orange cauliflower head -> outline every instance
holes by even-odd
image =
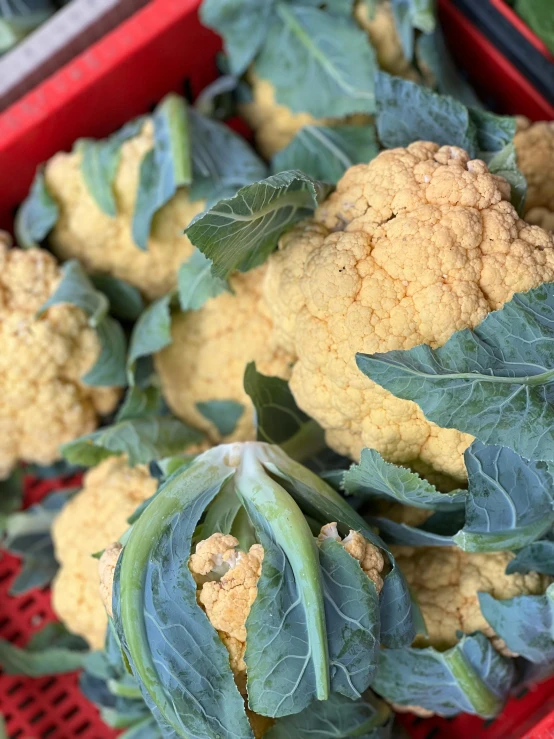
[[[248,552],[237,551],[239,541],[233,536],[216,533],[197,544],[195,553],[189,558],[189,568],[198,586],[198,601],[205,611],[211,623],[218,632],[229,653],[230,665],[241,693],[246,694],[246,665],[244,661],[246,646],[246,621],[257,594],[257,584],[260,577],[264,551],[260,544],[253,544]]]
[[[330,117],[318,120],[306,112],[294,112],[276,101],[273,85],[268,81],[257,76],[252,68],[246,75],[251,88],[252,100],[240,106],[240,113],[254,131],[258,150],[268,160],[289,144],[301,128],[307,125],[326,125],[330,126],[346,123],[357,125],[367,124],[372,117],[362,114],[353,114],[342,119]],[[370,18],[369,10],[365,2],[359,0],[354,7],[354,17],[362,29],[367,32],[371,44],[375,50],[379,66],[389,73],[419,82],[419,74],[404,57],[402,48],[395,25],[390,1],[379,2],[375,10],[374,18]]]
[[[0,479],[6,477],[17,462],[23,460],[40,464],[50,464],[59,458],[59,445],[96,429],[99,415],[113,411],[119,397],[119,390],[114,388],[96,388],[85,385],[80,378],[92,368],[100,353],[100,344],[95,330],[88,325],[88,318],[82,310],[69,304],[54,305],[38,318],[38,311],[56,289],[61,278],[61,272],[53,256],[42,249],[23,250],[9,247],[4,238],[0,244],[0,388]]]
[[[80,170],[82,152],[57,153],[45,166],[45,180],[47,188],[59,207],[60,215],[49,237],[50,248],[62,259],[78,258],[88,272],[109,274],[126,281],[135,286],[149,299],[160,297],[176,286],[178,267],[192,255],[193,247],[183,231],[193,218],[204,209],[204,201],[190,202],[187,189],[180,189],[172,199],[155,214],[146,251],[136,247],[132,237],[132,217],[136,201],[140,167],[143,156],[153,147],[154,135],[153,122],[148,120],[139,134],[123,143],[113,186],[117,215],[112,218],[100,209],[90,194]]]
[[[420,548],[396,547],[394,552],[399,566],[420,606],[429,635],[427,639],[421,640],[421,646],[430,645],[441,650],[454,646],[458,641],[456,631],[467,633],[481,631],[491,638],[495,647],[507,654],[504,642],[496,636],[481,612],[477,592],[486,592],[498,599],[510,599],[517,596],[543,594],[551,579],[536,573],[505,575],[505,568],[513,557],[510,552],[484,553],[467,553],[455,547],[449,548],[424,547]]]
[[[272,341],[272,329],[267,310],[261,299],[261,285],[265,266],[244,274],[237,273],[230,281],[235,294],[226,292],[208,301],[202,309],[176,315],[172,323],[172,344],[155,357],[156,369],[160,378],[164,395],[174,413],[186,422],[207,433],[214,443],[220,440],[217,430],[197,409],[196,403],[214,400],[232,400],[243,404],[245,410],[239,420],[236,429],[225,441],[239,441],[255,439],[252,405],[243,387],[243,376],[247,363],[255,359],[260,373],[288,378],[291,357],[275,347]]]
[[[54,610],[72,632],[79,634],[88,641],[93,649],[103,649],[107,622],[103,600],[109,604],[113,572],[119,549],[109,546],[128,529],[127,520],[140,504],[155,493],[157,486],[156,480],[150,476],[147,467],[142,465],[130,468],[124,457],[110,457],[86,473],[81,491],[68,502],[54,522],[52,532],[56,558],[61,565],[53,585],[52,593]],[[91,555],[108,547],[103,563],[104,567],[99,571],[99,563]]]
[[[459,481],[467,477],[462,454],[473,438],[454,430],[441,428],[427,421],[416,403],[398,399],[363,375],[356,367],[356,352],[369,353],[411,348],[423,342],[437,348],[456,331],[479,324],[489,311],[498,309],[516,293],[554,279],[554,240],[552,235],[521,220],[509,201],[510,189],[507,181],[490,173],[482,160],[471,161],[463,149],[419,141],[407,147],[384,151],[367,165],[352,166],[339,182],[336,191],[318,208],[312,221],[304,223],[282,236],[278,251],[269,258],[262,291],[274,326],[274,342],[296,358],[290,382],[297,404],[324,427],[331,448],[357,459],[365,446],[378,450],[387,460]]]
[[[240,544],[234,536],[216,533],[199,543],[190,558],[188,565],[198,587],[197,599],[229,652],[230,665],[241,693],[246,696],[246,664],[244,660],[247,638],[246,621],[257,595],[257,584],[261,574],[264,551],[260,544],[253,544],[247,553],[236,549]],[[351,531],[342,540],[338,532],[336,523],[329,523],[322,527],[318,537],[318,543],[330,538],[339,542],[350,555],[359,562],[366,575],[374,582],[378,593],[383,587],[382,573],[384,566],[384,559],[380,550],[364,538],[359,532]]]
[[[542,226],[545,230],[554,231],[554,178],[552,174],[554,170],[554,121],[545,121],[533,123],[524,118],[518,118],[518,130],[514,138],[518,164],[527,181],[528,186],[525,204],[525,218],[528,222]]]

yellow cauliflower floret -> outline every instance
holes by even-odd
[[[5,237],[0,243],[0,479],[5,478],[19,460],[49,465],[59,458],[59,445],[95,430],[99,415],[111,412],[116,405],[120,392],[114,388],[94,388],[86,385],[80,380],[94,365],[100,353],[100,344],[95,330],[88,325],[88,318],[82,310],[69,304],[62,304],[51,307],[39,318],[36,313],[54,292],[61,278],[61,272],[53,256],[42,249],[22,250],[18,248],[9,249]]]
[[[238,541],[234,536],[215,533],[197,545],[195,553],[189,558],[189,568],[198,585],[198,601],[205,611],[211,623],[218,632],[230,655],[230,664],[238,686],[242,693],[246,693],[246,665],[244,661],[244,655],[246,647],[246,621],[257,594],[257,584],[260,577],[264,551],[260,544],[251,545],[249,552],[237,551]]]
[[[62,259],[78,258],[89,272],[110,274],[135,286],[149,299],[157,298],[175,288],[178,267],[192,255],[193,247],[183,231],[193,218],[204,209],[204,201],[190,202],[187,189],[181,189],[154,217],[147,250],[142,250],[135,245],[131,231],[133,210],[135,206],[141,159],[153,147],[154,124],[149,120],[144,125],[139,135],[123,143],[113,187],[117,213],[113,218],[105,214],[98,206],[90,194],[80,171],[82,156],[81,152],[57,153],[45,166],[45,183],[60,210],[59,218],[49,238],[50,248]]]
[[[429,644],[441,650],[454,646],[457,642],[456,630],[466,633],[481,631],[492,638],[493,644],[506,653],[505,646],[494,634],[481,612],[477,595],[479,591],[488,593],[498,599],[507,599],[526,594],[543,594],[550,581],[548,577],[535,573],[506,575],[505,570],[513,555],[508,552],[486,553],[468,553],[456,548],[423,548],[395,547],[394,552],[398,564],[421,608],[429,636],[428,640],[419,638],[422,646]]]
[[[322,542],[329,538],[339,542],[344,549],[355,559],[359,562],[364,572],[375,584],[377,593],[381,592],[383,585],[383,580],[381,576],[384,566],[384,559],[381,551],[358,532],[351,530],[347,536],[341,539],[337,529],[337,523],[333,522],[323,526],[318,536],[318,541]]]
[[[53,584],[52,596],[54,609],[70,630],[86,639],[95,650],[103,648],[107,622],[107,617],[99,590],[101,585],[98,563],[91,555],[102,550],[118,539],[128,528],[127,520],[140,504],[155,493],[158,482],[149,475],[147,467],[142,465],[130,468],[124,457],[110,457],[86,473],[81,491],[67,503],[53,524],[52,535],[57,560],[60,564],[60,569]],[[109,570],[114,561],[105,559],[106,571],[103,575],[102,596],[111,602],[111,597],[107,593],[111,588]]]
[[[289,382],[298,405],[324,427],[329,446],[356,459],[365,446],[378,450],[387,460],[461,481],[466,475],[462,454],[473,438],[452,429],[443,429],[426,420],[417,404],[398,399],[363,375],[356,366],[355,353],[371,353],[410,348],[423,343],[438,348],[456,331],[479,324],[489,311],[498,309],[516,293],[554,279],[554,239],[547,232],[520,219],[509,201],[509,183],[489,172],[483,161],[473,161],[459,148],[418,141],[407,148],[384,151],[369,164],[350,167],[338,184],[336,191],[317,209],[314,220],[300,225],[282,236],[278,251],[269,257],[263,292],[274,326],[274,341],[297,359]]]
[[[517,156],[518,166],[526,178],[528,186],[525,204],[525,218],[528,222],[539,225],[549,231],[554,231],[554,178],[552,174],[554,170],[554,121],[532,123],[527,119],[519,117],[518,122],[518,130],[514,138]]]
[[[377,3],[373,19],[370,15],[368,5],[361,0],[355,4],[354,15],[358,23],[367,33],[372,46],[375,50],[379,67],[390,74],[419,82],[420,77],[415,69],[405,57],[395,24],[392,9],[392,3],[388,0]]]
[[[245,408],[234,432],[226,440],[249,440],[254,438],[253,412],[250,400],[243,388],[243,377],[246,364],[255,359],[259,372],[287,378],[291,359],[282,350],[276,350],[271,338],[271,322],[261,298],[261,284],[265,266],[247,273],[233,276],[230,282],[235,295],[226,292],[208,301],[201,310],[179,314],[172,320],[172,344],[156,356],[155,361],[165,398],[175,414],[191,425],[208,433],[214,442],[219,441],[217,430],[196,408],[196,403],[214,400],[233,400],[243,404]]]

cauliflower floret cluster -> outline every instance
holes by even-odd
[[[244,405],[245,409],[228,441],[249,440],[255,436],[251,401],[243,388],[243,377],[246,364],[255,359],[259,371],[265,374],[288,378],[291,359],[284,351],[275,348],[271,338],[272,328],[267,310],[261,299],[261,285],[265,266],[244,274],[238,273],[229,280],[235,294],[225,292],[207,302],[202,310],[178,314],[172,320],[172,344],[155,357],[156,370],[159,374],[164,395],[174,413],[186,422],[207,433],[214,443],[220,440],[217,430],[198,410],[195,404],[213,400],[234,400]]]
[[[252,101],[241,105],[240,110],[241,115],[255,132],[257,148],[266,159],[270,159],[289,144],[301,128],[308,125],[321,125],[334,126],[343,123],[353,125],[365,125],[372,119],[364,114],[353,114],[342,119],[338,118],[330,118],[316,119],[308,113],[304,112],[295,113],[286,106],[278,104],[275,98],[275,90],[270,82],[259,77],[252,72],[248,72],[248,77],[252,94]]]
[[[191,256],[193,248],[183,231],[193,218],[204,209],[204,201],[191,201],[186,187],[179,189],[174,197],[155,214],[146,251],[137,247],[132,238],[132,217],[136,201],[141,161],[146,153],[153,148],[154,128],[152,121],[148,119],[138,135],[122,144],[120,158],[113,185],[117,216],[111,218],[99,208],[89,191],[81,173],[82,153],[78,150],[71,153],[57,153],[45,166],[45,182],[60,211],[59,217],[49,237],[51,250],[62,259],[78,258],[88,272],[109,274],[126,281],[138,288],[150,300],[165,294],[175,287],[179,265]]]
[[[525,203],[525,218],[528,222],[539,225],[549,231],[554,231],[554,179],[552,175],[554,168],[554,121],[532,123],[526,118],[518,117],[518,130],[514,138],[518,164],[527,181],[528,188]]]
[[[115,571],[119,557],[123,548],[119,542],[114,542],[106,548],[99,559],[98,568],[98,572],[100,584],[100,596],[108,617],[113,617],[113,608],[112,604],[113,586],[115,575]]]
[[[264,551],[260,544],[253,544],[248,552],[236,551],[239,543],[235,537],[216,533],[197,545],[195,553],[190,557],[189,568],[199,586],[198,600],[229,652],[230,664],[238,686],[242,693],[246,694],[246,666],[244,659],[246,644],[246,621],[257,594],[257,584],[260,577]]]
[[[93,649],[103,649],[107,622],[107,618],[103,603],[111,604],[111,591],[115,566],[119,552],[117,546],[110,547],[128,528],[127,520],[140,504],[155,493],[157,486],[156,480],[150,476],[147,467],[140,465],[130,469],[124,457],[110,457],[88,472],[85,476],[82,490],[68,502],[54,522],[52,532],[56,558],[61,565],[53,585],[53,608],[72,632],[79,634],[88,641]],[[109,547],[104,556],[100,575],[97,561],[92,555]]]
[[[479,606],[478,591],[485,592],[498,599],[508,599],[522,595],[542,595],[550,582],[548,577],[535,573],[506,575],[505,570],[513,555],[509,552],[483,553],[469,553],[456,548],[420,548],[398,547],[395,551],[396,560],[421,608],[429,636],[422,642],[422,646],[430,645],[441,650],[454,646],[458,640],[455,631],[461,631],[468,634],[479,630],[491,638],[495,647],[508,656],[513,656],[507,649],[503,641],[496,636],[482,614]]]
[[[273,85],[268,81],[258,77],[252,70],[247,75],[252,95],[252,101],[240,105],[240,113],[255,133],[257,149],[267,159],[286,147],[292,140],[298,131],[306,125],[313,125],[319,122],[307,112],[295,113],[286,106],[278,104],[275,98],[275,91]]]
[[[258,544],[253,544],[248,552],[236,551],[239,543],[235,536],[216,533],[199,543],[189,560],[189,568],[198,586],[198,600],[229,652],[230,663],[237,685],[242,693],[246,695],[246,665],[244,659],[247,638],[246,621],[257,595],[257,584],[260,577],[264,553],[263,547]],[[379,594],[383,586],[382,574],[384,567],[384,559],[380,550],[364,538],[359,532],[351,531],[342,540],[338,532],[336,523],[330,523],[323,526],[318,537],[319,542],[331,538],[339,542],[350,555],[357,560],[368,577],[374,582]]]
[[[0,241],[0,385],[0,479],[6,477],[19,460],[49,465],[59,458],[59,445],[96,429],[99,414],[111,413],[117,402],[120,390],[113,388],[94,388],[86,385],[79,379],[93,367],[100,353],[100,344],[95,330],[89,326],[87,317],[81,309],[68,304],[51,306],[42,316],[36,316],[39,310],[54,292],[61,278],[61,272],[53,256],[42,249],[23,250],[9,247],[5,238]]]
[[[520,219],[509,201],[510,187],[504,179],[490,173],[482,160],[471,161],[463,149],[419,141],[407,147],[384,151],[370,163],[349,168],[334,192],[317,210],[313,221],[303,223],[282,237],[278,251],[269,258],[262,291],[274,326],[274,341],[296,359],[289,384],[299,406],[321,424],[333,449],[357,459],[365,446],[378,450],[388,461],[408,465],[425,474],[432,472],[461,482],[466,476],[462,454],[473,438],[452,429],[443,429],[427,421],[417,404],[398,399],[363,375],[356,367],[355,354],[407,349],[423,343],[438,348],[456,331],[477,325],[491,311],[499,308],[515,294],[554,279],[554,239],[547,232]]]

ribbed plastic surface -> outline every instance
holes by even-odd
[[[111,739],[118,735],[100,721],[97,711],[79,691],[77,673],[34,679],[5,675],[0,672],[0,713],[5,717],[9,739]],[[34,590],[17,598],[9,597],[9,589],[20,568],[19,560],[5,552],[0,554],[0,637],[21,646],[25,644],[33,633],[55,618],[50,602],[49,591]],[[50,491],[64,486],[71,487],[79,483],[76,478],[66,482],[56,479],[45,482],[29,480],[26,485],[25,502],[27,506],[39,501]]]

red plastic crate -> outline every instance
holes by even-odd
[[[0,674],[0,713],[5,717],[9,739],[113,739],[118,735],[100,721],[97,710],[85,698],[78,688],[78,673],[34,679]],[[25,644],[31,635],[47,623],[56,619],[50,603],[50,594],[48,590],[35,590],[16,598],[9,596],[9,589],[20,568],[19,559],[2,551],[0,557],[0,636],[20,646]],[[26,481],[25,500],[26,507],[40,501],[48,492],[63,487],[74,487],[81,480],[77,477],[69,480]]]
[[[134,116],[146,112],[169,91],[197,93],[216,76],[215,57],[221,43],[213,33],[201,27],[197,14],[199,0],[153,0],[144,8],[0,115],[0,228],[10,228],[16,206],[24,199],[37,167],[59,150],[68,150],[79,136],[106,136]],[[117,735],[101,722],[96,711],[79,692],[76,674],[35,680],[0,675],[0,711],[6,717],[9,739],[111,739]],[[471,80],[485,98],[494,98],[504,112],[521,113],[534,120],[554,117],[554,110],[510,63],[454,8],[450,0],[438,0],[447,41]],[[525,696],[512,700],[504,713],[491,724],[467,715],[451,720],[438,719],[422,720],[407,715],[400,719],[414,739],[468,739],[544,739],[554,734],[554,701],[554,681],[530,690]],[[54,617],[48,591],[36,591],[16,599],[7,595],[19,566],[16,558],[0,554],[0,636],[23,645],[32,633]],[[34,503],[50,490],[59,487],[59,480],[27,485],[26,504]]]
[[[554,57],[542,39],[539,38],[525,22],[504,0],[490,0],[491,4],[495,6],[510,22],[517,30],[521,33],[547,58],[554,62]]]
[[[438,0],[439,15],[448,46],[457,64],[466,71],[469,80],[483,100],[492,100],[497,111],[509,114],[522,114],[534,121],[554,119],[554,106],[539,93],[514,65],[448,0]],[[495,7],[503,12],[518,29],[526,28],[526,37],[533,36],[533,44],[541,46],[541,42],[521,20],[510,9],[502,0],[491,0]]]
[[[219,38],[199,23],[197,12],[200,0],[152,0],[149,4],[72,61],[0,115],[0,228],[10,228],[15,208],[26,196],[37,167],[58,151],[70,149],[77,138],[84,137],[104,137],[120,127],[131,118],[146,112],[167,93],[189,91],[193,96],[216,77],[215,56],[221,45]]]

